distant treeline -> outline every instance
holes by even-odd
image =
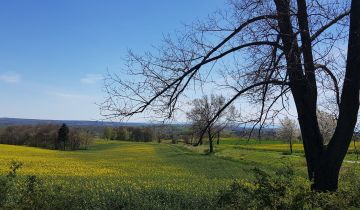
[[[137,142],[149,142],[154,141],[159,142],[162,140],[172,140],[175,144],[180,140],[189,139],[191,135],[186,127],[166,125],[161,126],[141,126],[131,127],[127,126],[113,127],[105,127],[103,134],[103,138],[110,140],[136,141]]]
[[[61,137],[59,136],[60,132],[60,125],[55,125],[48,124],[46,125],[38,125],[34,126],[28,125],[11,126],[0,128],[0,144],[23,145],[52,149],[72,150],[85,149],[89,146],[93,139],[92,135],[82,129],[78,128],[69,128],[65,134],[62,134],[66,136]]]
[[[103,131],[103,135],[101,137],[108,140],[136,141],[137,142],[150,142],[152,141],[160,143],[163,140],[170,140],[174,144],[181,142],[185,144],[192,144],[197,142],[198,138],[192,131],[190,127],[185,125],[155,125],[151,126],[140,126],[132,127],[128,126],[112,127],[105,127]],[[221,134],[222,137],[230,137],[232,132],[228,130],[224,130]]]
[[[158,130],[151,127],[106,127],[104,131],[103,137],[106,139],[111,140],[136,141],[139,142],[146,142],[155,141],[160,137],[159,134]]]
[[[85,128],[90,132],[94,133],[97,137],[112,140],[134,141],[139,142],[145,142],[167,140],[171,140],[175,143],[179,142],[183,142],[186,144],[195,144],[198,140],[197,131],[192,130],[191,126],[185,125],[151,125],[147,126],[123,126],[115,127],[111,126],[107,127],[91,127]],[[260,141],[265,141],[282,140],[284,139],[279,139],[278,128],[264,128],[260,130],[256,128],[254,129],[250,128],[232,127],[228,127],[221,131],[219,134],[221,138],[230,137],[244,139],[257,139]],[[295,140],[301,141],[301,136],[294,136]],[[207,132],[204,136],[204,141],[207,142]]]

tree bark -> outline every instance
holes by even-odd
[[[312,187],[311,185],[312,190],[323,192],[332,191],[336,191],[338,187],[338,181],[340,169],[340,167],[336,167],[335,165],[330,164],[330,160],[328,155],[326,151],[324,151],[319,165],[316,166],[314,173],[313,182]]]
[[[213,153],[213,141],[211,133],[211,131],[212,130],[208,129],[208,133],[209,143],[209,153]]]

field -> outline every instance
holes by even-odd
[[[235,178],[244,177],[248,176],[248,172],[254,165],[266,168],[271,168],[275,165],[282,164],[288,162],[305,164],[303,158],[299,158],[301,154],[289,156],[281,154],[282,150],[287,151],[288,149],[286,144],[276,144],[244,145],[240,146],[230,144],[218,145],[216,155],[207,155],[202,151],[206,151],[206,145],[198,147],[186,147],[182,145],[174,145],[166,143],[159,144],[155,143],[138,143],[130,142],[97,140],[95,144],[87,150],[73,151],[63,151],[42,149],[23,146],[0,145],[0,164],[4,166],[8,165],[10,161],[15,160],[24,163],[24,165],[19,172],[19,175],[35,175],[45,178],[49,176],[59,179],[77,178],[93,180],[104,179],[125,182],[129,184],[140,185],[147,187],[165,186],[176,183],[176,185],[185,187],[189,180],[193,182],[189,187],[190,190],[198,180],[204,183],[211,182],[209,185],[203,184],[198,186],[208,191],[207,187],[211,187],[218,182],[220,185]],[[5,173],[9,169],[2,167],[0,172]],[[211,183],[213,179],[219,179],[216,183]],[[270,151],[272,150],[279,150],[278,152]],[[271,165],[267,160],[271,159]]]
[[[226,189],[236,179],[252,179],[254,166],[270,172],[284,165],[292,165],[297,175],[305,179],[305,161],[301,152],[303,147],[299,144],[294,145],[296,153],[292,155],[287,154],[288,145],[275,142],[258,144],[254,142],[247,143],[243,140],[225,139],[215,149],[216,153],[211,155],[205,153],[206,145],[198,147],[189,147],[181,144],[173,145],[165,142],[160,144],[156,143],[141,143],[99,140],[87,150],[75,151],[62,151],[42,149],[22,146],[0,145],[0,174],[6,174],[9,170],[9,162],[14,161],[22,162],[23,166],[18,170],[17,174],[21,181],[34,174],[41,183],[42,187],[49,189],[54,195],[58,191],[68,195],[75,202],[79,202],[78,197],[84,196],[80,203],[70,203],[71,207],[84,208],[99,202],[101,207],[115,205],[111,203],[101,203],[107,195],[115,196],[113,200],[105,202],[118,202],[117,197],[123,197],[122,203],[116,205],[131,208],[131,200],[142,196],[143,203],[132,207],[153,208],[157,205],[162,208],[165,206],[171,209],[178,208],[188,208],[194,206],[199,208],[211,205],[216,197],[219,191]],[[345,162],[345,168],[356,165],[356,163]],[[354,159],[355,155],[351,154],[347,159]]]

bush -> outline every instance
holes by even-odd
[[[17,175],[17,171],[22,165],[22,163],[20,162],[15,161],[11,161],[10,166],[10,170],[6,176],[0,176],[0,207],[6,206],[4,205],[8,202],[9,202],[10,195],[12,190],[13,190],[16,176]]]
[[[273,175],[266,172],[257,168],[253,169],[253,171],[256,179],[252,182],[243,180],[234,181],[231,186],[229,190],[222,192],[219,198],[219,205],[221,206],[245,209],[253,208],[258,209],[258,208],[281,209],[289,209],[291,205],[293,189],[292,188],[294,181],[293,170],[289,167],[285,167],[278,171]]]
[[[360,203],[359,199],[360,193],[360,180],[358,179],[359,175],[353,170],[349,170],[343,174],[341,182],[342,184],[337,192],[329,192],[325,193],[315,192],[310,190],[310,182],[303,178],[295,175],[293,169],[288,166],[278,169],[274,175],[256,168],[253,170],[254,174],[254,180],[235,180],[228,189],[219,192],[217,204],[219,208],[223,209],[343,209],[360,208]]]

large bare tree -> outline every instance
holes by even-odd
[[[215,90],[225,94],[229,99],[219,111],[218,115],[232,105],[238,106],[242,116],[238,121],[262,127],[271,122],[280,112],[291,112],[292,107],[296,110],[302,136],[309,177],[313,182],[312,188],[321,191],[333,191],[337,189],[339,172],[350,142],[356,122],[359,104],[360,20],[360,1],[353,0],[350,7],[349,1],[337,0],[247,0],[232,0],[228,10],[218,12],[204,22],[198,21],[185,28],[184,32],[165,37],[163,46],[141,56],[130,52],[128,61],[127,76],[120,74],[110,74],[105,89],[109,95],[102,105],[103,114],[108,117],[129,117],[139,113],[153,114],[158,117],[170,118],[183,109],[186,102],[200,91]],[[318,124],[317,107],[331,103],[338,120],[334,134],[326,147],[323,143],[323,138]],[[214,116],[209,125],[217,118]]]

